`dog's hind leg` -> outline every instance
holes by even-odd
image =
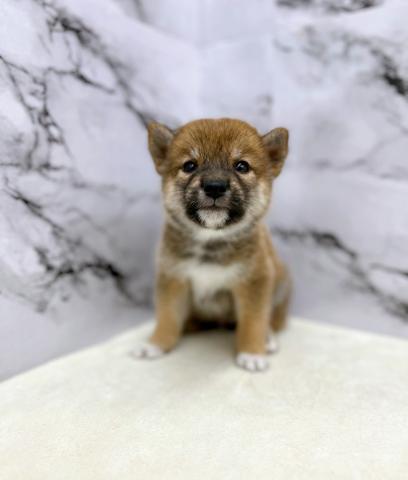
[[[287,324],[288,312],[291,295],[291,284],[289,276],[286,269],[275,291],[273,302],[270,327],[266,343],[266,350],[268,354],[276,353],[279,349],[279,345],[277,333],[283,330]]]
[[[283,265],[279,276],[279,280],[274,293],[271,321],[271,326],[272,332],[279,332],[285,328],[287,321],[292,289],[292,285],[288,270]]]

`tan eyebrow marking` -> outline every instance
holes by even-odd
[[[231,154],[234,159],[239,159],[241,157],[242,153],[240,149],[236,148],[234,148]]]
[[[194,146],[191,150],[191,157],[194,159],[198,159],[199,156],[199,152],[197,148],[195,147]]]

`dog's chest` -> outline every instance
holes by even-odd
[[[181,262],[180,269],[184,277],[188,279],[191,283],[194,298],[197,300],[208,298],[212,296],[219,291],[224,290],[229,290],[239,277],[242,267],[239,262],[234,262],[224,265],[222,261],[223,250],[219,248],[205,248],[198,245],[191,251],[191,256],[185,259]]]
[[[195,300],[196,299],[202,299],[210,297],[220,290],[228,290],[235,282],[239,275],[240,266],[235,264],[233,265],[225,266],[217,264],[207,264],[192,260],[183,266],[185,276],[190,280]]]

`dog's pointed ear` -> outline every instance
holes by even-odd
[[[286,157],[288,153],[288,145],[289,133],[286,128],[276,128],[271,131],[262,137],[262,140],[272,165],[273,176],[277,177],[281,171]]]
[[[168,148],[174,137],[174,132],[164,125],[159,123],[154,122],[150,122],[148,126],[148,147],[155,164],[157,172],[161,175],[165,169],[165,165],[168,151]]]

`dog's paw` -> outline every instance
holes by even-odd
[[[266,346],[266,350],[268,354],[272,354],[276,353],[279,349],[279,343],[276,335],[270,334],[267,339]]]
[[[137,358],[154,359],[163,356],[165,352],[158,346],[149,342],[147,342],[142,344],[137,347],[130,353],[132,357]]]
[[[269,363],[267,357],[261,354],[254,354],[242,352],[237,355],[236,360],[237,365],[242,368],[251,372],[264,371],[269,367]]]

